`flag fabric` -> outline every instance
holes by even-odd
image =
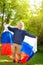
[[[28,36],[25,36],[24,41],[23,39],[22,46],[21,53],[25,53],[24,54],[24,57],[23,55],[23,54],[22,54],[21,59],[21,63],[25,63],[30,60],[37,51],[37,38],[32,38]],[[23,56],[23,57],[22,58],[22,56]],[[25,59],[25,57],[26,57],[26,58]]]
[[[12,33],[8,32],[10,31],[6,31],[2,33],[2,49],[1,54],[4,55],[12,55],[11,46],[13,42],[12,41],[12,37],[13,37]]]

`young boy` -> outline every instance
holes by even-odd
[[[19,22],[18,21],[17,26],[16,28],[13,28],[9,26],[8,29],[14,33],[13,38],[13,45],[12,49],[13,53],[13,60],[17,61],[16,60],[15,57],[16,59],[16,52],[18,55],[20,61],[21,59],[20,53],[22,42],[24,39],[25,35],[35,38],[35,36],[30,34],[24,30],[22,30],[24,26],[24,23],[23,22]]]

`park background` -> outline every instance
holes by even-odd
[[[0,0],[0,50],[1,50],[1,35],[3,31],[4,30],[3,23],[5,23],[6,22],[8,24],[12,25],[12,26],[15,26],[19,20],[20,21],[20,20],[24,22],[25,25],[25,29],[28,32],[35,35],[38,37],[38,43],[37,42],[38,50],[37,52],[31,60],[27,62],[25,65],[43,65],[43,0]],[[4,59],[11,60],[6,56],[3,57],[3,56],[0,56],[0,62],[1,60],[4,60]],[[2,65],[5,65],[5,64],[8,65],[9,64],[9,65],[14,65],[14,63],[9,62],[9,63],[4,62],[4,63],[0,63],[0,65],[2,64]],[[18,63],[15,63],[15,65],[20,65]],[[20,64],[21,65],[21,64]]]

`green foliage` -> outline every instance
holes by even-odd
[[[42,31],[41,31],[39,36],[38,37],[38,48],[39,52],[43,52],[43,28]]]
[[[42,35],[41,36],[43,35],[43,32],[42,34],[39,33],[42,31],[43,27],[43,0],[42,0],[41,5],[40,7],[37,7],[37,5],[34,5],[34,7],[31,3],[31,5],[29,4],[30,0],[0,0],[0,36],[1,36],[3,29],[3,23],[5,22],[14,26],[14,24],[15,26],[17,22],[21,20],[24,22],[25,26],[25,30],[29,32],[29,33],[36,34],[34,35],[38,36]],[[41,43],[39,44],[43,43],[41,42],[40,41],[41,40],[42,41],[43,38],[42,36],[42,38],[38,37],[40,38],[39,42]],[[33,7],[33,8],[32,10],[32,5]],[[35,1],[36,0],[34,0],[34,1]],[[2,15],[1,16],[1,14],[2,14]]]

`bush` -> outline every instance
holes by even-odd
[[[40,33],[40,35],[38,37],[38,51],[43,52],[43,29]]]

